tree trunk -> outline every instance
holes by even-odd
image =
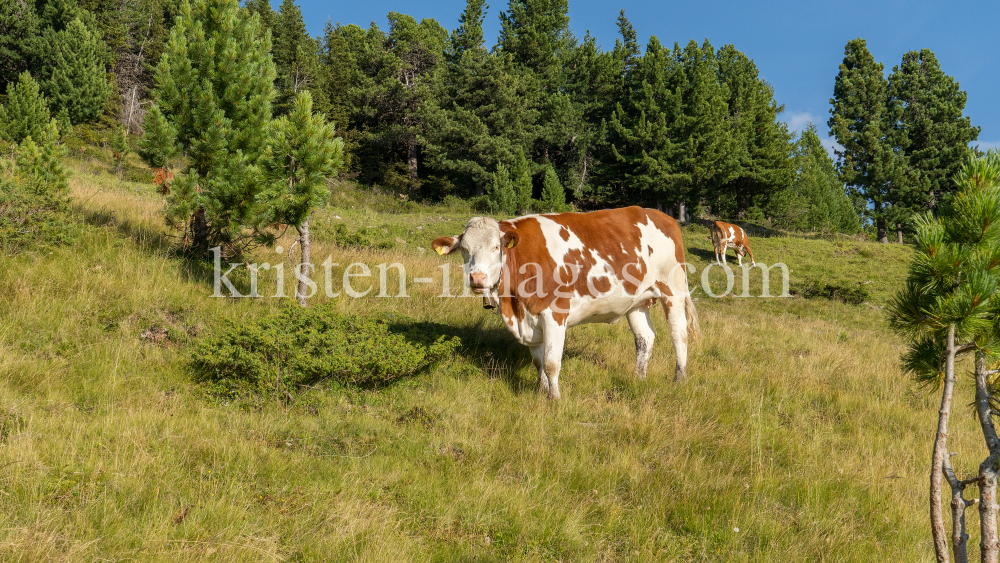
[[[747,195],[742,185],[738,184],[736,186],[737,191],[736,204],[737,202],[736,215],[738,219],[744,219],[747,210],[749,206],[749,203]]]
[[[199,255],[203,255],[208,253],[208,228],[206,214],[204,208],[199,208],[192,217],[192,223],[191,228],[194,239],[193,246]]]
[[[942,492],[941,484],[947,450],[948,423],[955,379],[954,368],[956,351],[955,342],[955,328],[953,324],[949,329],[947,345],[947,357],[945,369],[945,378],[936,437],[933,450],[929,493],[931,526],[937,560],[940,563],[949,561],[948,542],[944,524],[943,512],[941,504]]]
[[[964,498],[964,490],[969,481],[959,481],[956,476],[950,464],[950,455],[945,455],[943,472],[950,485],[952,493],[951,509],[952,513],[952,547],[956,563],[968,563],[967,542],[969,537],[966,531],[965,512],[968,506],[975,503],[975,499],[970,501]]]
[[[877,219],[876,221],[877,235],[877,241],[884,244],[888,244],[887,231],[887,227],[885,221],[881,219]]]
[[[298,228],[301,257],[297,270],[304,277],[311,275],[311,246],[309,228],[309,220],[308,216]],[[307,297],[308,287],[305,279],[299,278],[296,292],[296,297],[299,304],[303,307],[307,307]]]
[[[990,454],[979,467],[979,489],[980,493],[979,506],[981,537],[981,562],[997,563],[1000,552],[1000,536],[998,536],[997,516],[998,510],[997,497],[998,461],[1000,461],[1000,441],[993,423],[990,405],[990,392],[984,353],[977,351],[975,365],[976,393],[976,410],[985,441]]]
[[[415,137],[411,137],[408,141],[408,160],[409,178],[411,185],[411,191],[415,193],[419,191],[418,176],[417,142]]]
[[[979,508],[981,535],[981,563],[997,563],[1000,552],[1000,545],[998,545],[997,514],[997,501],[996,497],[998,473],[997,469],[998,455],[992,454],[980,465],[979,480]]]
[[[687,223],[687,216],[686,205],[683,201],[678,204],[678,217],[677,219],[679,223]]]
[[[896,225],[898,242],[899,244],[903,244],[903,236],[902,225],[898,223]]]

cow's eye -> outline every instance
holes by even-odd
[[[501,248],[499,247],[501,246],[497,245],[494,250],[497,251]]]

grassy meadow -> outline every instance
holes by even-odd
[[[571,328],[561,375],[562,402],[540,399],[529,354],[475,298],[440,299],[440,284],[409,284],[407,298],[333,298],[338,311],[405,315],[428,331],[462,338],[461,352],[416,375],[379,388],[316,387],[287,400],[225,403],[194,382],[190,366],[192,345],[226,324],[279,311],[291,299],[212,299],[212,270],[177,255],[161,217],[163,198],[151,184],[120,181],[94,162],[86,170],[71,160],[74,213],[81,220],[76,244],[0,257],[0,559],[12,561],[669,561],[933,561],[927,513],[927,475],[939,396],[917,386],[898,369],[901,341],[887,329],[883,305],[904,279],[911,247],[860,242],[846,237],[780,235],[752,240],[758,262],[789,264],[793,289],[818,282],[865,290],[867,298],[858,306],[823,298],[712,298],[696,293],[703,338],[691,347],[687,384],[673,385],[673,355],[662,314],[653,316],[660,335],[646,381],[633,379],[634,344],[626,322]],[[452,292],[461,287],[459,257],[441,258],[429,249],[434,236],[458,234],[471,212],[460,205],[422,206],[341,186],[312,220],[314,263],[333,256],[336,292],[344,263],[375,265],[400,261],[412,277],[441,277],[441,264],[451,263]],[[953,416],[951,443],[960,477],[972,472],[983,456],[971,408]],[[694,284],[713,257],[706,227],[694,225],[683,230]],[[274,271],[261,272],[260,294],[274,293]],[[285,255],[259,248],[256,262],[279,262]],[[969,510],[970,545],[978,545],[976,512]],[[724,285],[720,270],[712,269],[713,284]],[[390,270],[388,287],[396,293],[396,274]],[[292,295],[291,263],[284,291]]]

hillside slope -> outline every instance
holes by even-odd
[[[935,396],[917,387],[897,369],[901,344],[886,328],[881,306],[905,276],[909,247],[796,237],[754,238],[757,261],[788,263],[794,287],[808,282],[870,288],[866,303],[855,306],[825,299],[705,297],[697,301],[704,338],[692,348],[687,385],[673,385],[670,341],[661,335],[645,382],[632,379],[633,339],[625,324],[580,326],[570,330],[561,380],[564,399],[557,405],[537,397],[529,355],[476,300],[437,298],[440,286],[410,284],[408,298],[333,299],[343,312],[405,314],[431,334],[457,334],[463,341],[462,353],[426,372],[382,389],[312,389],[291,403],[222,404],[193,383],[188,364],[191,343],[224,325],[280,309],[288,299],[212,299],[211,270],[173,255],[159,213],[163,199],[149,186],[121,183],[105,175],[77,174],[72,183],[79,216],[86,222],[77,245],[0,258],[0,519],[0,555],[16,560],[284,561],[929,561],[933,558],[926,522],[926,472],[935,420]],[[438,277],[447,261],[457,288],[459,262],[426,251],[435,235],[458,233],[470,213],[457,209],[419,207],[348,192],[314,217],[315,261],[403,263],[411,277]],[[962,473],[975,467],[974,419],[955,416],[952,446]],[[685,228],[688,257],[700,274],[712,256],[706,228]],[[383,249],[333,245],[363,238]],[[256,260],[282,259],[274,250],[261,249]],[[267,278],[260,293],[274,292],[273,278]],[[664,335],[665,321],[656,314],[655,327]]]

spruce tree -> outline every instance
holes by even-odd
[[[510,173],[516,195],[518,211],[522,213],[528,213],[532,207],[534,202],[532,198],[533,192],[531,165],[520,149],[514,154],[514,161]]]
[[[565,195],[565,191],[559,180],[556,171],[549,165],[545,170],[541,195],[538,205],[542,212],[565,212],[571,209],[566,203]]]
[[[576,46],[576,40],[569,28],[568,0],[510,0],[508,10],[500,14],[501,28],[495,52],[508,56],[516,71],[528,85],[527,95],[522,102],[538,113],[533,142],[527,157],[543,164],[562,164],[566,157],[562,154],[579,128],[581,109],[565,89],[567,64]]]
[[[889,103],[887,82],[883,75],[883,65],[875,61],[868,49],[865,40],[859,38],[847,42],[845,56],[836,80],[828,124],[832,134],[844,149],[837,151],[838,158],[837,167],[843,180],[872,205],[869,214],[876,227],[878,241],[888,243],[887,226],[898,218],[892,204],[907,181],[905,163],[898,153],[897,138],[893,133],[898,116],[897,110]]]
[[[513,183],[511,180],[508,169],[502,164],[497,164],[496,170],[493,174],[486,193],[486,200],[489,206],[491,213],[499,215],[505,215],[509,216],[517,214],[518,197]]]
[[[855,235],[861,228],[857,210],[847,194],[845,186],[838,176],[833,162],[819,138],[816,126],[810,123],[794,144],[794,155],[792,159],[795,170],[795,176],[790,185],[774,194],[766,209],[776,227],[792,230],[826,230]]]
[[[56,112],[66,108],[72,123],[85,123],[93,120],[100,114],[112,89],[106,79],[106,67],[109,62],[110,55],[99,31],[89,29],[79,17],[68,22],[65,29],[61,31],[48,30],[41,40],[39,54],[45,62],[40,71],[39,82],[42,90],[50,100],[52,110]]]
[[[282,115],[291,111],[297,94],[301,91],[314,85],[319,69],[318,47],[314,39],[308,36],[300,8],[291,0],[283,0],[274,18],[274,24],[272,30],[272,54],[277,72],[276,89],[275,114]]]
[[[529,83],[514,68],[507,55],[488,52],[483,42],[482,24],[485,4],[482,0],[469,0],[458,28],[451,33],[446,53],[448,63],[441,73],[435,75],[431,92],[420,109],[422,124],[421,140],[427,165],[435,171],[447,175],[463,195],[482,195],[498,165],[513,166],[519,152],[527,157],[534,135],[537,112],[526,105],[525,100],[529,94]]]
[[[330,196],[326,180],[336,175],[343,165],[343,141],[335,136],[333,126],[327,123],[323,114],[313,115],[311,95],[307,90],[297,96],[290,114],[274,120],[269,127],[268,148],[261,160],[261,167],[267,186],[261,197],[266,203],[264,223],[281,223],[294,225],[299,232],[300,262],[296,270],[298,282],[296,297],[301,305],[305,306],[308,293],[307,277],[312,267],[310,262],[311,242],[309,231],[309,217],[313,209],[321,205]]]
[[[357,71],[351,90],[352,105],[351,124],[359,131],[355,154],[362,180],[387,185],[395,189],[406,189],[418,193],[421,185],[419,168],[421,133],[424,129],[423,118],[420,108],[431,96],[431,85],[442,61],[447,32],[433,19],[425,19],[418,23],[412,17],[394,12],[389,12],[389,33],[382,32],[374,23],[351,49],[357,56]]]
[[[20,75],[16,84],[12,82],[7,85],[7,102],[5,106],[0,106],[0,137],[19,143],[29,136],[35,139],[41,139],[46,128],[49,124],[50,116],[47,101],[40,91],[39,85],[35,82],[29,73],[25,72]]]
[[[726,45],[717,53],[719,80],[728,90],[728,115],[731,126],[732,152],[736,166],[732,177],[720,189],[713,212],[717,215],[753,220],[761,218],[747,215],[752,207],[765,208],[771,196],[790,184],[793,177],[791,136],[785,124],[777,119],[784,109],[775,100],[772,86],[759,77],[755,63],[732,45]]]
[[[718,81],[718,65],[713,48],[707,41],[701,46],[692,41],[682,50],[676,43],[672,51],[662,46],[654,35],[650,40],[644,55],[630,75],[627,86],[630,95],[614,112],[610,121],[610,141],[624,185],[617,204],[676,205],[700,200],[704,195],[712,194],[733,177],[736,167],[731,130],[728,124],[728,88]]]
[[[934,54],[926,49],[905,53],[901,65],[894,67],[889,79],[889,95],[894,103],[901,107],[898,127],[905,140],[901,143],[909,166],[918,176],[912,196],[902,203],[913,214],[929,209],[936,212],[941,202],[947,200],[957,189],[954,178],[971,152],[968,144],[978,138],[980,128],[971,126],[970,117],[962,117],[968,95],[960,89],[957,81],[943,72]]]
[[[273,31],[275,14],[271,5],[270,0],[246,0],[243,8],[249,12],[257,14],[261,23],[259,36],[262,40],[266,32],[271,32],[273,38]],[[272,38],[272,44],[274,43]]]
[[[142,155],[159,159],[180,150],[186,154],[191,165],[188,173],[177,177],[168,198],[167,219],[173,225],[184,230],[186,240],[198,252],[206,254],[210,245],[223,244],[236,253],[253,241],[262,229],[258,197],[261,188],[254,167],[265,146],[274,90],[275,69],[271,59],[269,33],[260,41],[260,17],[240,9],[236,0],[196,0],[184,2],[166,50],[157,69],[154,98],[158,111],[148,111],[144,128],[155,134],[146,136]],[[157,137],[162,145],[155,146]]]

